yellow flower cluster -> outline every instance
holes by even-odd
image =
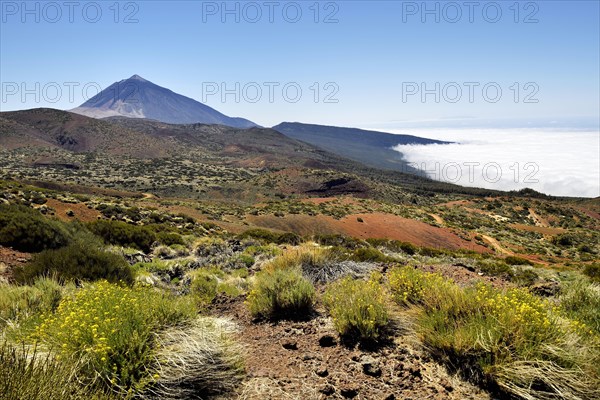
[[[102,281],[77,292],[72,296],[63,300],[54,313],[47,313],[42,316],[42,323],[36,327],[30,338],[34,341],[40,341],[55,345],[59,352],[66,356],[75,353],[90,356],[98,364],[102,364],[116,370],[116,365],[108,366],[113,345],[119,342],[120,331],[124,322],[134,315],[141,315],[142,302],[140,300],[140,293],[138,289],[130,289]]]
[[[401,304],[416,304],[421,302],[426,294],[427,290],[438,287],[446,282],[442,276],[438,274],[426,273],[415,269],[411,267],[401,267],[391,271],[389,275],[389,285],[395,300]]]
[[[505,291],[499,291],[488,286],[484,285],[478,285],[475,299],[480,306],[482,311],[485,316],[492,317],[496,319],[501,327],[511,330],[515,336],[519,333],[525,334],[530,338],[542,339],[549,336],[557,326],[556,321],[556,308],[551,305],[547,300],[537,297],[524,289],[512,289]]]
[[[356,280],[346,278],[331,285],[325,293],[324,301],[331,315],[337,330],[343,335],[358,332],[362,338],[368,339],[377,338],[381,330],[388,322],[388,314],[386,306],[386,294],[378,280],[373,278],[368,281]]]

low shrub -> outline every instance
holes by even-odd
[[[273,243],[280,244],[299,245],[302,241],[302,237],[292,232],[279,233],[265,229],[255,228],[256,229],[251,229],[244,232],[238,236],[241,239],[252,239],[259,240],[266,244]]]
[[[76,241],[68,246],[55,250],[46,250],[34,256],[30,263],[25,266],[15,270],[15,277],[18,282],[25,283],[32,283],[36,277],[52,276],[61,281],[79,280],[90,281],[103,279],[113,282],[121,281],[131,285],[134,281],[134,271],[122,256],[105,251],[95,243],[91,242]]]
[[[39,252],[48,249],[56,249],[67,245],[71,239],[71,235],[66,227],[63,223],[45,217],[37,211],[24,206],[4,205],[0,205],[0,245],[9,246],[17,250],[27,252]]]
[[[50,312],[56,309],[63,295],[63,288],[56,281],[43,277],[35,280],[33,286],[17,286],[5,284],[0,284],[0,329],[9,322],[14,325],[20,321],[25,320],[35,315],[45,312]]]
[[[385,291],[376,279],[370,279],[369,281],[357,280],[347,277],[329,285],[323,298],[324,303],[333,320],[336,330],[343,336],[356,336],[365,340],[372,340],[380,337],[383,329],[388,323],[388,313],[385,301]]]
[[[0,398],[4,400],[46,400],[50,399],[57,400],[107,400],[112,397],[98,390],[94,390],[78,383],[75,376],[76,370],[72,363],[57,359],[48,353],[40,353],[37,348],[30,349],[24,346],[15,347],[5,343],[0,346]]]
[[[534,263],[527,259],[521,257],[515,256],[507,256],[504,260],[505,263],[509,265],[527,265],[532,266],[535,264]]]
[[[349,249],[356,249],[360,247],[366,247],[367,243],[355,238],[337,234],[322,234],[314,236],[314,241],[322,245],[326,246],[343,247]]]
[[[429,257],[438,257],[448,255],[449,253],[447,250],[443,249],[431,248],[427,247],[423,247],[419,249],[419,254]]]
[[[477,261],[476,265],[480,271],[487,275],[494,276],[502,276],[510,279],[513,274],[512,268],[503,261],[500,260],[490,259],[483,260]]]
[[[538,280],[539,276],[532,267],[514,267],[510,280],[516,284],[520,286],[530,286],[534,284]]]
[[[177,245],[185,246],[186,243],[183,237],[179,234],[172,232],[158,232],[156,235],[156,241],[157,241],[166,246],[170,246]]]
[[[191,293],[201,307],[203,307],[209,304],[213,301],[217,294],[218,281],[216,275],[209,270],[199,269],[194,272],[191,285]]]
[[[138,226],[119,221],[115,221],[100,220],[91,223],[87,225],[90,231],[103,239],[108,244],[134,248],[149,253],[153,244],[157,240],[157,236],[150,228],[143,226]]]
[[[279,234],[275,232],[269,230],[256,228],[257,229],[251,229],[246,231],[239,235],[239,239],[254,239],[262,241],[264,243],[276,243],[279,237]]]
[[[588,328],[600,335],[600,285],[596,283],[589,283],[582,279],[576,281],[564,284],[559,297],[561,309],[571,318],[581,323],[581,328]]]
[[[371,269],[372,265],[364,263],[358,263],[353,261],[349,261],[349,255],[345,253],[345,249],[341,248],[328,248],[309,246],[307,245],[286,251],[280,256],[272,260],[265,265],[264,269],[270,270],[279,269],[299,268],[304,276],[308,278],[313,284],[331,282],[345,275],[354,273],[358,274]]]
[[[252,256],[245,254],[241,254],[238,258],[238,259],[241,263],[245,265],[246,268],[249,268],[253,266],[255,262],[254,256],[253,258]]]
[[[357,261],[364,262],[388,262],[392,259],[385,255],[377,249],[372,247],[367,247],[365,248],[359,248],[353,251],[352,258]]]
[[[100,281],[78,291],[71,297],[63,299],[55,313],[46,313],[32,335],[31,340],[58,351],[57,358],[69,360],[74,358],[81,359],[78,368],[78,374],[85,383],[102,385],[109,390],[121,393],[140,390],[153,380],[151,368],[155,359],[153,355],[155,332],[191,320],[197,311],[189,298],[176,297],[151,288],[137,287],[133,288],[123,287],[104,281]]]
[[[586,265],[583,271],[584,274],[589,277],[592,281],[596,282],[600,282],[600,263],[593,263],[595,264],[590,264]]]
[[[298,269],[294,268],[276,268],[278,269],[264,270],[256,274],[253,287],[247,298],[247,304],[252,315],[256,317],[269,318],[300,317],[307,314],[312,308],[315,295],[315,290],[313,285],[303,277]]]
[[[536,296],[523,289],[498,290],[484,285],[464,289],[441,277],[415,270],[409,272],[405,267],[391,272],[389,281],[396,300],[405,305],[415,304],[418,310],[417,330],[425,344],[433,353],[452,368],[457,369],[471,380],[484,385],[488,385],[516,397],[528,399],[541,398],[553,399],[562,398],[594,398],[600,395],[600,371],[597,366],[600,359],[598,352],[593,350],[597,345],[599,339],[579,322],[564,318],[564,314],[549,301]]]

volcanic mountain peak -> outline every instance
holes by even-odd
[[[136,74],[129,78],[114,83],[95,96],[71,111],[80,114],[96,118],[104,118],[118,116],[132,118],[145,118],[173,124],[189,124],[193,123],[216,124],[240,128],[248,128],[258,125],[248,120],[227,116],[208,106],[188,97],[176,93],[166,88],[157,85]]]

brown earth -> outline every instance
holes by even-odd
[[[509,224],[509,226],[515,229],[527,231],[540,233],[546,235],[555,235],[566,232],[566,230],[562,228],[556,228],[539,226],[535,226],[523,224]]]
[[[89,222],[97,220],[101,214],[95,209],[90,209],[83,203],[78,203],[74,204],[61,202],[55,199],[48,199],[45,205],[55,210],[55,214],[57,218],[63,221],[70,221],[75,219],[84,222]],[[74,216],[72,217],[68,216],[67,213],[70,210],[74,212]]]
[[[26,264],[31,258],[31,254],[18,251],[11,248],[7,247],[0,246],[0,282],[4,282],[11,281],[12,277],[12,270],[16,267],[22,266]]]
[[[272,323],[253,321],[243,302],[243,297],[232,299],[218,298],[211,311],[215,316],[232,318],[240,328],[237,338],[246,350],[246,378],[237,392],[225,398],[232,399],[296,399],[300,400],[353,398],[358,399],[461,399],[491,399],[488,394],[450,374],[428,356],[419,343],[406,318],[397,312],[392,316],[394,340],[367,348],[351,343],[342,343],[334,329],[330,318],[325,316],[324,310],[319,307],[309,321],[281,321]]]
[[[391,214],[379,213],[353,214],[339,220],[329,216],[319,215],[315,216],[299,215],[287,215],[283,217],[276,217],[271,215],[253,216],[247,216],[247,220],[253,225],[285,231],[292,231],[305,236],[320,234],[342,234],[358,238],[384,238],[409,242],[419,246],[456,250],[461,249],[468,249],[483,253],[490,253],[489,249],[485,247],[463,239],[447,228],[435,227],[420,221],[405,218]]]

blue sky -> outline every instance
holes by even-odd
[[[29,13],[24,10],[22,1],[1,1],[0,61],[1,111],[39,107],[74,108],[85,100],[81,87],[88,84],[89,92],[135,74],[205,103],[228,115],[245,117],[266,126],[288,121],[380,128],[444,121],[475,121],[499,127],[507,121],[546,123],[562,120],[583,124],[598,124],[600,106],[599,57],[600,46],[599,1],[586,1],[493,2],[477,1],[472,14],[464,2],[427,2],[427,7],[435,13],[423,14],[423,2],[366,1],[228,2],[226,7],[234,12],[226,14],[222,2],[174,1],[105,2],[75,2],[71,23],[67,2],[27,2]],[[77,82],[72,100],[65,82]],[[23,97],[22,88],[40,92],[39,100],[32,93]],[[239,102],[232,93],[221,97],[223,87],[239,95]],[[422,89],[431,90],[423,99]]]

